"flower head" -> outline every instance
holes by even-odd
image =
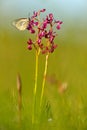
[[[39,49],[41,50],[42,54],[49,53],[55,52],[53,51],[55,50],[57,46],[54,41],[56,36],[58,35],[56,34],[58,33],[54,32],[54,28],[52,27],[56,26],[57,31],[58,30],[61,28],[61,24],[64,22],[57,20],[58,21],[54,20],[54,17],[52,13],[49,14],[45,17],[47,18],[45,18],[40,21],[40,13],[44,13],[46,10],[47,9],[43,9],[36,12],[36,11],[33,12],[33,16],[31,16],[31,19],[30,17],[27,29],[30,33],[35,35],[36,36],[36,40],[34,41],[31,39],[29,39],[27,43],[28,43],[28,49],[31,50],[32,50],[32,44],[34,48],[38,50]],[[46,41],[47,42],[44,42],[44,38]]]

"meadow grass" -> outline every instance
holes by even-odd
[[[54,130],[86,130],[87,128],[87,72],[87,45],[85,44],[86,40],[86,36],[83,41],[82,38],[73,38],[74,32],[72,35],[72,32],[68,31],[67,34],[63,35],[57,40],[55,41],[59,44],[54,54],[49,55],[48,70],[48,77],[53,76],[52,80],[56,78],[57,79],[57,83],[53,83],[50,81],[46,80],[45,91],[44,105],[42,111],[41,120],[39,126],[38,123],[38,117],[36,123],[35,128],[35,130],[41,129],[39,130],[49,130],[47,129]],[[33,94],[34,82],[35,62],[35,52],[32,53],[25,48],[27,48],[26,41],[27,37],[26,32],[22,34],[10,32],[8,32],[5,29],[0,37],[0,94],[0,130],[18,130],[16,129],[25,130],[32,130],[31,121],[32,123],[32,110]],[[19,126],[18,119],[18,103],[17,105],[18,98],[18,94],[16,86],[16,79],[18,71],[20,73],[22,82],[22,115],[21,126]],[[39,117],[38,116],[39,112],[39,100],[44,69],[44,65],[45,57],[41,54],[39,60],[38,86],[37,99],[36,110],[37,112],[35,116]],[[64,83],[67,83],[67,87],[66,91],[62,92],[59,91],[59,87]]]

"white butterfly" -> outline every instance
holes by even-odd
[[[27,29],[29,23],[29,19],[27,18],[20,18],[15,20],[14,20],[12,24],[14,26],[18,29],[18,30],[23,31]]]

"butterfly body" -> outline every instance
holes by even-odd
[[[18,30],[23,31],[27,29],[29,23],[29,19],[27,18],[21,18],[14,20],[12,24],[14,25],[12,26],[15,26]]]

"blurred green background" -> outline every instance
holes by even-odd
[[[55,121],[53,126],[49,125],[49,126],[42,125],[42,129],[47,129],[59,130],[57,129],[66,130],[78,130],[87,130],[87,72],[87,1],[85,0],[35,0],[29,1],[31,0],[0,0],[0,130],[4,130],[17,129],[14,122],[17,122],[17,99],[16,78],[18,73],[20,73],[22,81],[22,85],[23,103],[23,129],[27,130],[30,126],[29,121],[31,121],[30,116],[31,118],[32,100],[34,83],[35,61],[35,51],[27,51],[27,41],[30,35],[27,31],[21,32],[12,26],[12,21],[18,18],[29,17],[29,13],[31,15],[34,10],[38,10],[46,7],[46,12],[44,15],[49,13],[53,13],[55,18],[64,21],[60,31],[58,31],[58,36],[55,42],[58,43],[58,47],[54,53],[50,55],[49,60],[48,71],[48,75],[52,75],[55,74],[57,80],[62,83],[67,83],[67,91],[61,96],[57,89],[58,85],[46,83],[45,95],[50,102]],[[45,56],[41,55],[39,60],[39,64],[38,91],[38,95],[39,95],[42,77],[43,76],[44,64]]]

